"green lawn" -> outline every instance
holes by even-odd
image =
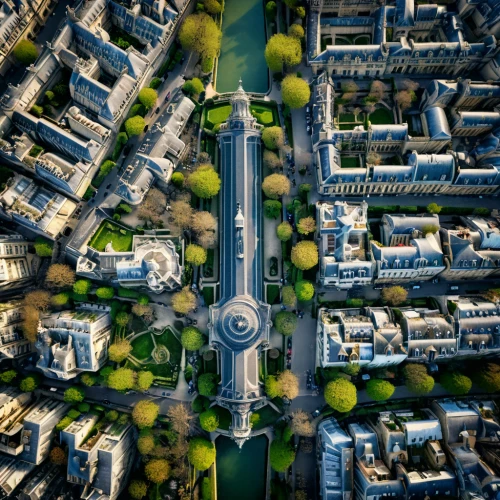
[[[369,119],[371,123],[376,125],[383,124],[393,124],[394,122],[393,114],[388,110],[384,108],[379,108],[369,115]]]
[[[170,362],[176,364],[180,364],[182,352],[182,347],[180,343],[170,329],[166,328],[160,336],[155,336],[155,340],[157,344],[164,345],[169,350],[170,354]]]
[[[232,108],[230,104],[225,104],[220,106],[211,108],[207,110],[207,118],[205,122],[205,128],[210,129],[210,130],[217,124],[222,123],[227,120],[231,112]]]
[[[215,300],[214,299],[214,294],[215,290],[213,286],[204,286],[203,291],[203,295],[205,302],[206,305],[208,306],[213,304]]]
[[[223,408],[217,405],[216,405],[211,408],[218,414],[219,418],[219,428],[225,430],[229,430],[232,420],[231,413],[225,408]]]
[[[271,359],[268,354],[267,356],[267,374],[270,375],[274,375],[283,370],[283,355],[280,351],[280,356],[276,359]]]
[[[250,105],[250,109],[252,113],[257,119],[258,123],[259,123],[267,127],[272,126],[279,126],[279,117],[278,112],[276,106],[263,104],[262,103],[256,104],[255,103]]]
[[[100,252],[104,252],[106,245],[111,242],[115,252],[126,252],[131,250],[134,232],[126,229],[123,229],[110,221],[103,221],[98,229],[89,242],[89,246]]]
[[[151,333],[148,332],[140,336],[132,341],[132,355],[138,359],[141,360],[147,359],[151,354],[154,348],[154,344],[151,337]]]
[[[280,289],[278,285],[269,285],[268,283],[267,288],[267,303],[271,305],[280,303],[279,302],[280,292]]]
[[[276,412],[271,406],[267,405],[253,413],[260,415],[260,419],[258,423],[253,426],[253,430],[259,430],[263,428],[271,425],[275,423],[275,422],[281,415],[277,412]]]
[[[341,168],[359,168],[360,166],[359,161],[359,157],[357,156],[342,156],[341,159]]]

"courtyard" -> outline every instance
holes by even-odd
[[[99,252],[104,252],[108,243],[110,242],[115,252],[124,252],[131,251],[134,232],[119,226],[109,220],[105,220],[101,224],[90,240],[88,245]]]

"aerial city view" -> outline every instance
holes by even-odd
[[[500,500],[500,0],[217,0],[0,0],[0,500],[412,500]]]

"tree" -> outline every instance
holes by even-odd
[[[191,228],[196,234],[201,234],[207,231],[212,232],[216,231],[217,223],[215,217],[211,213],[207,211],[200,211],[194,213],[192,217]]]
[[[51,300],[51,304],[54,306],[62,306],[67,304],[70,298],[70,293],[68,292],[60,292],[52,297]]]
[[[214,443],[205,439],[200,437],[196,437],[190,441],[189,445],[188,456],[189,461],[193,467],[199,471],[203,471],[208,469],[212,465],[215,460],[216,452]]]
[[[151,323],[154,319],[154,312],[152,306],[137,303],[132,306],[132,313],[137,316],[142,318],[146,323]]]
[[[381,156],[377,153],[375,152],[371,152],[366,155],[366,161],[367,165],[380,165],[380,164],[382,160]]]
[[[294,75],[290,74],[285,77],[282,82],[282,96],[283,102],[291,108],[296,109],[304,107],[309,102],[311,93],[309,86],[305,80]],[[295,27],[299,25],[291,25]]]
[[[425,366],[421,364],[410,363],[404,367],[403,372],[408,390],[418,395],[425,395],[432,391],[434,384],[434,379],[427,374],[427,370]]]
[[[355,385],[343,378],[338,378],[329,382],[326,386],[324,392],[325,401],[334,409],[342,413],[350,412],[357,403],[357,393]]]
[[[302,217],[299,221],[297,225],[297,230],[300,234],[307,235],[316,231],[316,223],[314,218],[310,216],[307,217],[303,218]]]
[[[154,107],[158,98],[157,92],[151,88],[145,87],[140,90],[138,95],[138,99],[143,106],[148,110]]]
[[[41,257],[51,257],[53,252],[53,242],[50,241],[42,237],[36,237],[35,239],[34,246],[36,254]]]
[[[221,13],[222,9],[222,7],[221,3],[216,0],[204,0],[204,3],[205,9],[208,13],[213,15]]]
[[[132,346],[129,341],[124,339],[120,339],[111,345],[108,350],[109,359],[113,362],[120,363],[124,361],[132,351]]]
[[[127,326],[128,323],[130,318],[128,314],[126,312],[122,311],[117,314],[115,318],[115,323],[119,326],[123,327]]]
[[[9,384],[15,379],[17,375],[16,371],[11,369],[0,373],[0,382],[4,384]]]
[[[431,224],[424,224],[426,225],[422,226],[422,233],[425,237],[428,234],[434,234],[438,232],[439,230],[439,226]]]
[[[28,40],[22,40],[18,42],[13,51],[14,56],[17,60],[17,61],[26,65],[30,65],[35,62],[38,57],[38,51],[34,43]]]
[[[204,345],[205,341],[205,337],[199,329],[193,326],[189,326],[184,328],[183,329],[181,335],[181,343],[184,348],[189,351],[196,351],[200,349]]]
[[[38,374],[33,374],[28,376],[21,380],[20,385],[19,387],[22,392],[31,392],[35,390],[38,386],[40,382],[40,378],[39,378]]]
[[[167,204],[167,196],[158,189],[154,188],[148,191],[148,193],[143,201],[140,205],[137,214],[138,218],[145,221],[149,221],[153,224],[159,224],[162,220],[162,216],[165,212]]]
[[[293,334],[297,326],[297,319],[296,315],[291,312],[285,311],[281,311],[277,313],[274,321],[274,325],[277,331],[283,335],[288,336]]]
[[[94,386],[97,382],[97,378],[93,375],[89,373],[83,373],[80,379],[82,383],[83,384],[88,387]]]
[[[148,371],[141,371],[137,373],[137,380],[136,385],[138,390],[142,391],[146,391],[150,388],[153,383],[154,379],[154,376],[152,372]]]
[[[185,178],[184,174],[181,172],[174,172],[171,177],[171,182],[176,188],[180,189],[182,188],[184,184]]]
[[[266,377],[265,386],[266,392],[270,398],[281,397],[281,398],[285,397],[291,400],[296,398],[299,393],[299,383],[298,378],[294,373],[289,370],[285,370],[277,375],[270,375]]]
[[[197,13],[187,16],[180,28],[178,38],[184,50],[190,50],[199,54],[202,59],[212,59],[219,54],[220,44],[222,34],[219,28],[212,18],[212,17],[204,13]]]
[[[268,66],[273,72],[282,71],[284,65],[290,67],[298,65],[301,61],[302,57],[302,51],[300,41],[300,39],[282,34],[274,35],[268,40],[265,51],[265,58]]]
[[[118,420],[119,416],[119,415],[118,411],[114,410],[109,410],[109,411],[105,413],[105,419],[109,422],[114,422]]]
[[[306,14],[305,8],[301,6],[300,6],[296,8],[296,12],[297,16],[301,18],[301,19],[305,18]]]
[[[304,38],[305,34],[304,29],[300,24],[293,24],[289,27],[288,34],[289,36],[300,39]]]
[[[315,291],[314,284],[306,280],[302,280],[295,283],[295,292],[298,300],[302,302],[307,302],[305,301],[311,300],[314,295]]]
[[[68,265],[64,264],[52,264],[49,268],[47,272],[46,279],[46,283],[56,288],[69,287],[73,286],[75,282],[76,275],[72,268]]]
[[[295,459],[295,451],[290,444],[283,441],[279,439],[274,439],[270,447],[270,452],[269,458],[271,467],[278,472],[286,472]]]
[[[50,304],[51,299],[50,292],[43,290],[35,290],[30,292],[25,295],[23,303],[25,307],[32,307],[38,311],[45,312],[48,308]]]
[[[282,128],[278,126],[269,127],[265,128],[262,134],[262,140],[265,146],[269,150],[276,150],[281,149],[284,145],[284,136]]]
[[[405,302],[409,293],[401,286],[391,286],[393,287],[384,288],[382,291],[382,299],[390,304],[390,305],[395,306],[399,305]]]
[[[168,479],[170,472],[170,465],[166,460],[162,459],[153,459],[147,463],[145,467],[145,475],[148,480],[156,484],[160,484],[164,482]]]
[[[401,82],[401,86],[405,88],[406,90],[415,92],[420,86],[421,85],[417,82],[410,79],[405,79]]]
[[[67,456],[65,452],[62,448],[55,446],[50,452],[49,458],[51,463],[55,464],[56,465],[65,465],[67,462]]]
[[[124,125],[126,133],[127,133],[128,137],[136,136],[141,135],[144,129],[146,124],[144,118],[138,115],[130,118],[126,120]]]
[[[318,248],[316,244],[312,241],[302,241],[296,244],[292,249],[291,256],[292,263],[299,269],[303,270],[307,270],[312,268],[318,264],[319,257],[318,256]]]
[[[178,435],[184,439],[188,436],[190,429],[191,423],[194,417],[190,411],[188,406],[180,402],[179,404],[172,406],[168,409],[167,416],[169,417],[173,431],[177,433]]]
[[[204,373],[198,377],[198,391],[200,395],[208,397],[217,395],[218,375],[213,373]]]
[[[368,381],[366,389],[367,395],[372,399],[376,401],[384,401],[390,398],[393,394],[395,390],[394,385],[387,381],[378,379],[372,379]]]
[[[96,295],[98,298],[108,300],[113,298],[115,294],[115,291],[113,287],[99,287],[96,291]]]
[[[289,240],[292,236],[293,232],[293,228],[292,227],[287,221],[280,223],[277,227],[277,236],[279,240],[285,242]]]
[[[198,167],[196,171],[191,174],[188,179],[188,183],[191,190],[198,198],[209,199],[218,194],[221,184],[220,177],[214,169],[212,165],[208,164],[203,164]]]
[[[136,373],[132,370],[128,368],[122,367],[116,370],[109,375],[108,382],[108,386],[113,389],[120,391],[128,390],[134,388],[136,381]]]
[[[277,11],[277,7],[275,1],[271,1],[266,4],[265,9],[266,18],[270,21],[273,21],[276,17]]]
[[[378,102],[383,99],[385,91],[387,90],[387,88],[385,84],[379,80],[375,80],[371,82],[369,95],[377,98],[377,102]]]
[[[172,218],[175,225],[181,229],[186,229],[190,227],[192,223],[193,219],[193,210],[190,204],[186,201],[182,200],[172,201],[170,205],[171,209],[170,214]]]
[[[282,301],[285,306],[293,308],[296,304],[296,300],[297,298],[294,289],[291,285],[289,285],[282,288]]]
[[[262,185],[262,189],[264,193],[268,198],[276,200],[280,197],[284,195],[288,195],[290,191],[290,181],[285,175],[276,173],[268,176],[264,178]]]
[[[134,408],[132,412],[132,418],[135,425],[140,429],[151,428],[154,424],[159,412],[159,406],[152,401],[148,400],[142,400],[137,403]]]
[[[32,342],[36,341],[39,322],[40,313],[37,309],[32,306],[24,306],[23,311],[23,321],[22,326],[23,332],[25,337]]]
[[[293,418],[290,423],[293,434],[304,437],[314,437],[316,432],[315,426],[313,424],[308,413],[300,409],[292,413]]]
[[[132,480],[129,485],[128,492],[131,498],[135,500],[142,500],[147,494],[147,485],[144,481],[138,480]]]
[[[196,266],[202,265],[206,262],[207,258],[207,254],[206,250],[202,247],[198,245],[194,244],[189,244],[186,249],[185,254],[185,260],[190,263]]]
[[[201,426],[205,431],[209,432],[213,432],[218,428],[219,424],[219,417],[217,413],[214,409],[211,408],[201,413],[199,417]]]
[[[500,390],[500,365],[495,363],[488,362],[486,363],[482,363],[472,374],[472,378],[475,384],[477,384],[480,388],[489,393],[496,392]]]
[[[468,377],[458,372],[452,371],[448,371],[441,376],[440,381],[441,385],[450,393],[454,395],[465,395],[471,390],[472,386],[472,380]]]
[[[183,84],[182,89],[186,94],[190,96],[197,95],[204,91],[204,86],[202,81],[198,78],[194,78],[190,80],[188,80]]]
[[[197,301],[196,296],[189,288],[189,286],[186,286],[180,291],[173,295],[172,300],[172,307],[174,311],[183,314],[187,314],[196,308]]]
[[[263,162],[266,167],[274,170],[275,169],[279,169],[284,165],[279,157],[275,152],[268,149],[265,149],[263,155]]]
[[[264,216],[270,219],[275,219],[279,217],[281,213],[282,207],[282,203],[276,200],[267,200],[263,203],[264,209]]]
[[[68,388],[64,393],[64,402],[72,404],[79,403],[83,401],[85,397],[85,392],[82,388],[75,386]]]
[[[396,95],[394,99],[401,109],[403,111],[411,107],[412,103],[417,99],[415,92],[411,90],[400,90]]]
[[[431,214],[438,214],[441,212],[442,208],[442,207],[437,204],[433,202],[434,203],[430,203],[427,207],[427,212]]]
[[[141,455],[149,455],[153,450],[156,444],[155,438],[149,429],[146,429],[150,432],[141,431],[141,434],[137,441],[137,446],[138,450]]]
[[[80,279],[75,282],[73,286],[73,292],[79,295],[85,295],[90,292],[90,291],[92,287],[92,283],[90,280],[86,279]]]

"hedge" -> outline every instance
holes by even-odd
[[[139,297],[140,293],[134,290],[129,289],[122,287],[121,286],[118,290],[118,296],[123,298],[127,298],[136,299]]]

